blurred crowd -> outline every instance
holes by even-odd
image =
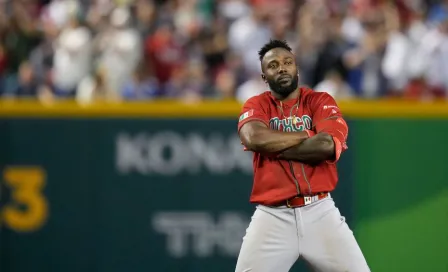
[[[260,76],[260,65],[257,52],[271,38],[286,40],[294,50],[299,67],[301,84],[329,93],[337,99],[395,97],[427,99],[448,97],[448,0],[442,0],[114,0],[0,0],[0,97],[30,97],[45,101],[68,98],[75,99],[80,103],[90,103],[95,101],[146,100],[160,97],[196,101],[203,99],[236,99],[243,102],[250,97],[267,90],[267,86]]]

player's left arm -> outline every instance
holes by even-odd
[[[341,153],[347,149],[346,143],[348,132],[348,127],[335,100],[328,93],[321,93],[315,103],[313,102],[311,106],[313,113],[313,122],[314,130],[316,134],[305,140],[303,142],[284,151],[277,157],[281,159],[295,160],[303,163],[315,165],[325,161],[328,163],[335,163],[339,160]]]

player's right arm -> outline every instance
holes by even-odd
[[[306,139],[309,138],[308,133],[304,131],[300,132],[284,132],[273,130],[269,128],[263,123],[259,121],[251,121],[244,124],[240,130],[239,135],[242,142],[247,149],[255,152],[264,153],[277,153],[299,144]]]
[[[269,117],[256,99],[258,97],[253,97],[246,102],[244,106],[239,120],[238,127],[239,136],[243,145],[250,151],[262,153],[277,153],[299,144],[310,136],[307,131],[297,132],[283,132],[275,130],[269,128]]]

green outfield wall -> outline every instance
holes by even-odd
[[[248,201],[252,183],[252,164],[250,154],[242,150],[236,131],[240,105],[232,102],[204,102],[200,107],[168,101],[116,104],[99,104],[83,107],[67,101],[45,106],[30,102],[0,101],[0,108],[0,272],[60,272],[177,271],[182,272],[219,271],[233,271],[240,244],[254,208]],[[338,165],[340,181],[333,197],[352,228],[373,271],[448,271],[448,169],[447,162],[448,146],[444,142],[448,137],[448,104],[418,104],[410,102],[355,102],[339,102],[350,128],[348,148]],[[292,271],[308,271],[305,264],[299,262]]]

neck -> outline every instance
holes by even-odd
[[[296,90],[285,96],[272,91],[271,92],[273,96],[277,99],[281,101],[284,101],[292,99],[298,98],[300,93],[300,89],[298,87]]]

